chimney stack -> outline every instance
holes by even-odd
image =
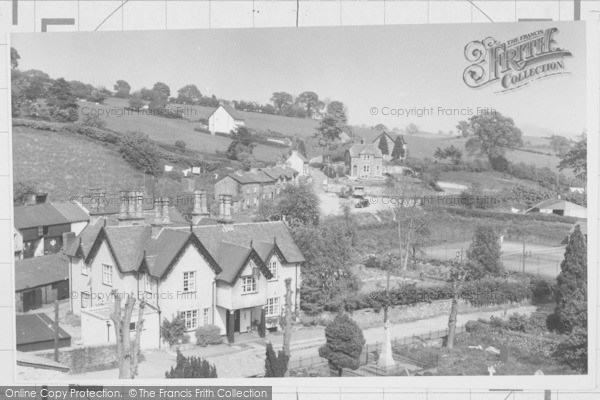
[[[76,234],[73,232],[66,232],[62,234],[62,250],[66,249],[67,247],[71,245],[76,238]]]
[[[101,188],[91,188],[90,191],[91,214],[101,214],[105,212],[106,206],[106,190]]]
[[[226,224],[229,223],[233,223],[231,211],[232,195],[226,194],[221,194],[219,197],[220,207],[220,211],[219,218],[218,222]]]
[[[22,197],[22,201],[23,205],[35,205],[37,202],[37,198],[36,193],[32,192],[27,192],[29,193],[25,193]]]
[[[143,191],[136,191],[135,193],[134,191],[135,197],[134,201],[135,205],[135,218],[142,219],[144,218],[143,211],[143,204],[144,198]]]
[[[171,224],[169,211],[169,207],[170,199],[167,197],[160,197],[154,199],[154,218],[152,224],[152,237],[157,237],[163,227],[167,226]]]
[[[194,225],[198,224],[200,220],[209,216],[207,201],[207,190],[205,189],[194,190],[194,206],[192,214],[192,221]]]
[[[118,193],[120,193],[119,201],[119,205],[120,207],[118,217],[119,221],[127,220],[129,218],[128,195],[128,191],[122,190]]]

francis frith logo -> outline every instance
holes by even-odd
[[[501,87],[500,93],[525,86],[538,79],[567,73],[564,58],[572,56],[570,51],[558,47],[555,38],[559,31],[554,27],[525,34],[504,42],[500,42],[491,37],[478,41],[473,41],[465,46],[464,54],[467,60],[472,63],[464,70],[463,78],[466,85],[473,88],[479,88],[497,82]]]

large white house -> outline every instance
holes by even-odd
[[[210,134],[221,133],[229,134],[233,131],[235,132],[239,126],[244,126],[244,120],[237,110],[228,105],[220,105],[208,118]]]
[[[299,172],[299,176],[305,176],[309,175],[309,163],[307,159],[297,150],[292,150],[291,154],[288,157],[284,163],[295,170]]]
[[[165,199],[156,199],[156,219],[151,226],[119,224],[113,221],[99,220],[87,227],[65,252],[69,258],[71,290],[71,310],[76,315],[82,315],[82,324],[98,326],[108,323],[106,309],[113,301],[111,294],[115,289],[120,295],[134,293],[148,303],[147,311],[151,317],[144,326],[145,342],[144,347],[160,347],[159,327],[160,321],[182,315],[191,336],[198,326],[213,324],[221,328],[221,333],[234,335],[258,328],[264,311],[267,327],[277,327],[278,316],[282,313],[286,278],[292,278],[293,302],[295,309],[299,304],[300,267],[304,259],[284,222],[236,223],[218,223],[211,225],[187,227],[171,227],[168,215],[163,214]],[[90,333],[81,337],[84,344],[101,343],[111,339],[104,330],[97,335]],[[82,332],[94,332],[82,325]]]

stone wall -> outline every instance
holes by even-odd
[[[75,374],[93,371],[98,371],[116,368],[118,367],[115,344],[100,345],[62,349],[59,350],[59,362],[70,368],[70,373]],[[54,360],[54,350],[49,350],[35,353],[35,355]],[[139,359],[141,363],[144,359],[143,354],[140,354]]]

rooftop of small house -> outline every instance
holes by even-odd
[[[90,217],[86,210],[75,203],[69,202],[45,202],[41,203],[14,206],[14,228],[21,229],[33,228],[41,226],[46,226],[66,224],[89,221]]]

